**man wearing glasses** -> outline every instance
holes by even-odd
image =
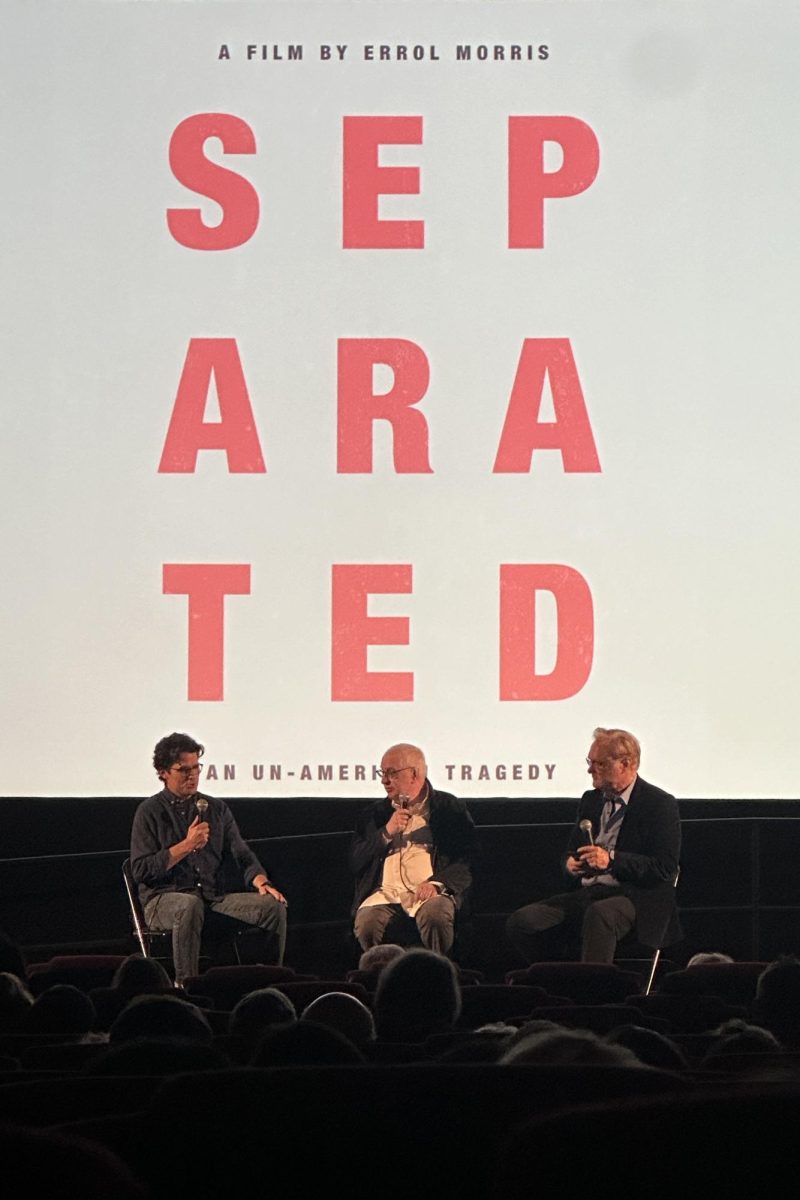
[[[632,734],[621,729],[596,728],[586,764],[594,787],[583,795],[562,865],[574,889],[521,908],[511,915],[506,926],[509,939],[529,962],[560,958],[565,942],[573,938],[580,943],[582,962],[612,963],[618,941],[632,929],[642,944],[655,948],[677,942],[681,935],[676,909],[674,885],[678,871],[681,835],[676,798],[639,777],[640,744]]]
[[[419,747],[400,743],[389,748],[383,756],[379,770],[386,795],[360,815],[351,845],[350,863],[355,879],[355,934],[363,950],[385,942],[408,942],[415,925],[420,941],[428,949],[446,956],[452,948],[456,913],[471,882],[470,861],[473,838],[473,823],[464,802],[449,794],[435,790],[428,779],[425,758]]]
[[[131,838],[131,870],[138,886],[149,928],[159,931],[172,931],[176,984],[198,974],[201,934],[207,909],[272,933],[278,940],[278,961],[282,962],[286,932],[286,898],[270,883],[265,870],[242,837],[226,803],[198,792],[203,746],[184,733],[173,733],[161,739],[154,748],[153,765],[164,785],[163,790],[141,803],[135,813]],[[224,893],[224,880],[232,859],[251,891]]]

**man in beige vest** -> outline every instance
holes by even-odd
[[[404,742],[390,747],[382,757],[380,771],[386,797],[367,808],[358,819],[350,850],[350,863],[355,879],[355,934],[363,950],[386,941],[408,941],[415,929],[424,947],[448,955],[453,945],[455,915],[471,882],[470,862],[474,825],[463,801],[435,789],[428,778],[424,753],[417,747]]]

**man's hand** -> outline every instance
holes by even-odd
[[[418,886],[414,895],[414,902],[420,902],[426,901],[440,895],[438,888],[431,881],[426,881]]]
[[[406,828],[411,818],[411,814],[408,809],[396,809],[385,827],[385,835],[390,840],[398,833],[402,833]]]
[[[598,845],[588,845],[578,849],[575,853],[584,867],[597,870],[604,871],[609,868],[611,861],[610,855],[606,849]]]
[[[259,894],[264,895],[270,895],[277,901],[282,904],[287,905],[287,901],[281,892],[267,882],[264,876],[257,876],[253,881],[253,885]]]
[[[584,873],[584,868],[582,862],[572,854],[566,858],[566,868],[569,873],[573,875],[579,875]]]
[[[210,834],[210,828],[209,823],[205,821],[201,821],[199,817],[195,817],[188,830],[185,842],[188,852],[193,852],[204,848],[208,842]]]

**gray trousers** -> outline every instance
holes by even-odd
[[[409,917],[399,904],[387,904],[363,906],[357,910],[354,925],[355,935],[363,951],[393,939],[392,929],[397,930],[397,937],[404,937],[405,930],[401,927],[414,921],[423,947],[446,956],[453,946],[456,907],[452,898],[448,896],[436,896],[422,904],[414,919]]]
[[[543,961],[558,957],[555,946],[572,936],[580,941],[582,962],[613,963],[617,942],[634,926],[636,913],[632,901],[616,888],[603,884],[596,884],[579,890],[557,895],[519,909],[508,918],[506,930],[509,939],[528,962]]]
[[[283,962],[286,936],[286,906],[277,901],[270,895],[262,895],[255,892],[231,893],[207,903],[197,893],[167,892],[152,897],[145,906],[145,918],[149,927],[155,931],[172,931],[173,953],[176,982],[181,982],[199,973],[200,946],[206,908],[249,925],[255,926],[274,934],[278,940],[278,964]]]

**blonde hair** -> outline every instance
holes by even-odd
[[[628,758],[636,768],[640,764],[641,748],[638,739],[631,733],[622,729],[598,727],[593,731],[593,740],[601,742],[607,747],[611,756],[616,759]]]

